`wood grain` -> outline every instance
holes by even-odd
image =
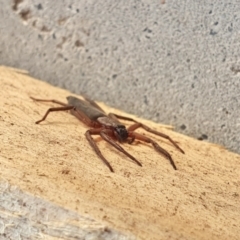
[[[49,107],[56,106],[51,103],[41,103],[32,101],[28,96],[64,101],[71,93],[34,79],[19,70],[4,67],[0,67],[0,137],[1,143],[0,156],[1,178],[27,192],[84,216],[89,216],[121,232],[135,236],[140,239],[240,239],[240,156],[229,151],[220,146],[205,142],[199,141],[172,131],[170,127],[158,124],[145,120],[141,121],[158,130],[169,135],[179,143],[186,153],[182,154],[173,147],[165,140],[153,135],[150,136],[171,153],[179,171],[174,171],[168,161],[156,152],[149,145],[138,142],[132,145],[124,144],[124,148],[144,164],[142,168],[131,162],[123,155],[97,137],[97,143],[105,156],[114,168],[115,173],[111,173],[91,149],[84,135],[87,128],[73,116],[65,112],[51,113],[45,122],[35,126],[35,121],[40,119]],[[100,103],[101,107],[107,111],[129,116],[129,115]]]

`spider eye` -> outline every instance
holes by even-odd
[[[126,128],[124,127],[126,126],[121,125],[117,127],[116,130],[118,138],[118,139],[120,142],[125,141],[128,137],[128,133]]]

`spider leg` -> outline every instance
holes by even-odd
[[[70,106],[68,104],[61,102],[60,101],[51,99],[52,100],[41,99],[35,98],[30,96],[31,99],[35,101],[47,102],[51,102],[56,103],[63,106]]]
[[[74,109],[74,106],[71,106],[69,105],[56,100],[51,100],[39,99],[31,97],[29,97],[35,101],[47,102],[51,102],[56,103],[63,106],[64,107],[59,107],[49,108],[43,117],[43,118],[35,122],[37,124],[38,124],[46,119],[48,115],[50,112],[59,111],[63,111],[70,110]]]
[[[159,136],[166,139],[172,143],[181,153],[185,154],[185,152],[178,146],[176,142],[172,140],[169,136],[160,132],[156,131],[141,123],[137,122],[135,124],[131,125],[128,129],[128,131],[132,131],[136,130],[136,129],[141,127],[147,131]]]
[[[142,164],[126,151],[119,145],[110,137],[109,136],[108,134],[111,134],[111,129],[110,131],[106,130],[102,130],[101,132],[100,130],[100,135],[103,139],[109,143],[114,147],[134,161],[137,165],[142,166]]]
[[[177,168],[170,154],[164,149],[158,145],[158,143],[147,137],[137,133],[133,132],[129,132],[129,136],[132,137],[134,137],[139,140],[149,143],[151,143],[155,149],[156,150],[166,158],[169,160],[172,166],[176,171],[177,169]]]
[[[43,118],[35,122],[37,124],[38,124],[46,119],[46,118],[50,112],[59,111],[64,111],[74,109],[74,106],[64,106],[66,107],[61,107],[49,108],[43,117]]]
[[[90,127],[99,128],[100,126],[100,124],[93,120],[92,120],[78,109],[75,106],[69,105],[65,103],[61,102],[57,100],[52,100],[38,99],[33,97],[29,97],[32,99],[36,101],[47,102],[51,102],[56,103],[65,107],[61,107],[49,108],[42,119],[38,121],[36,121],[36,124],[38,124],[46,119],[46,118],[50,112],[57,111],[62,111],[71,110],[70,112],[77,118],[82,122],[86,124],[86,125]]]
[[[101,128],[99,129],[91,129],[87,131],[86,131],[85,135],[91,146],[96,153],[101,159],[109,169],[111,172],[115,172],[114,171],[110,164],[102,154],[96,143],[92,137],[90,136],[93,134],[98,134],[100,133],[102,129]]]
[[[128,139],[128,144],[132,144],[135,140],[135,137],[130,138],[132,139]]]
[[[110,113],[109,116],[115,118],[113,117],[118,118],[124,120],[135,122],[135,123],[128,128],[128,131],[132,131],[136,130],[136,129],[141,127],[147,131],[159,136],[166,139],[172,143],[178,150],[184,154],[186,153],[178,146],[176,142],[172,140],[169,136],[160,132],[156,131],[141,123],[131,118],[125,117],[126,116],[121,116],[116,114]]]
[[[112,118],[116,119],[120,119],[134,122],[138,122],[137,121],[131,118],[119,115],[112,113],[107,114]]]

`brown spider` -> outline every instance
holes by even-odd
[[[170,154],[164,149],[158,145],[158,143],[149,138],[133,131],[141,127],[147,131],[169,140],[180,152],[184,153],[184,151],[168,136],[162,133],[156,131],[143,124],[138,122],[131,118],[126,117],[111,113],[107,115],[105,113],[98,104],[91,100],[86,97],[82,100],[72,96],[67,96],[68,104],[63,103],[56,100],[50,100],[38,99],[31,97],[32,100],[38,101],[51,102],[56,103],[64,107],[59,107],[49,108],[48,110],[41,120],[37,121],[36,124],[38,124],[46,119],[49,113],[55,111],[63,111],[70,110],[71,113],[81,121],[92,128],[86,131],[85,135],[90,144],[96,153],[108,167],[112,173],[114,171],[112,167],[102,154],[91,135],[100,135],[103,139],[109,143],[114,147],[134,161],[137,165],[142,166],[142,164],[126,151],[118,144],[113,140],[117,140],[121,143],[123,142],[127,142],[130,144],[136,139],[149,143],[151,143],[156,150],[169,160],[174,169],[177,170],[176,166]],[[134,124],[127,128],[123,124],[118,121],[120,119],[134,122]]]

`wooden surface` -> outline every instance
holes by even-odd
[[[84,216],[89,216],[121,232],[133,235],[140,239],[239,239],[240,233],[240,156],[230,152],[222,147],[210,143],[202,142],[174,132],[168,127],[145,120],[141,121],[158,130],[169,135],[187,152],[184,156],[166,141],[153,135],[150,136],[171,153],[179,170],[175,172],[168,161],[160,155],[149,145],[137,142],[132,145],[124,144],[124,148],[144,164],[142,168],[131,162],[123,155],[97,137],[97,143],[105,156],[109,161],[116,172],[112,174],[95,154],[89,145],[84,135],[87,128],[73,116],[65,112],[52,112],[44,123],[35,126],[35,121],[40,119],[48,108],[55,105],[51,103],[41,103],[32,101],[28,96],[64,101],[70,93],[64,90],[56,88],[40,81],[35,80],[23,72],[8,68],[0,67],[0,138],[1,142],[0,157],[0,178],[12,184],[27,192]],[[128,116],[131,116],[101,104],[107,112],[113,112]]]

